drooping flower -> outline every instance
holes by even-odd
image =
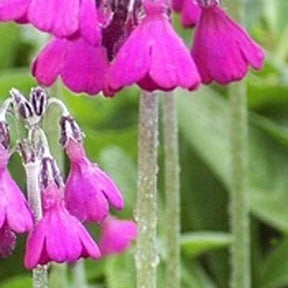
[[[132,242],[136,239],[137,235],[137,226],[135,222],[130,220],[120,220],[116,218],[111,216],[107,216],[107,217],[101,225],[101,237],[99,241],[99,245],[102,256],[110,254],[119,253],[123,252],[129,248]]]
[[[263,64],[265,55],[263,49],[254,41],[250,37],[244,29],[230,18],[219,6],[215,0],[211,0],[209,5],[202,5],[201,10],[201,15],[196,29],[193,48],[192,49],[192,55],[195,61],[204,84],[208,84],[215,81],[221,84],[226,84],[232,81],[240,80],[247,74],[249,64],[257,70],[261,68]]]
[[[80,258],[85,258],[89,257],[93,259],[98,259],[100,256],[100,252],[97,245],[93,240],[79,220],[75,217],[71,215],[65,207],[61,189],[54,183],[50,183],[48,187],[42,192],[42,200],[44,213],[43,217],[33,230],[29,235],[27,240],[26,247],[25,258],[24,262],[27,269],[32,269],[39,264],[42,265],[46,264],[51,261],[59,263],[67,262],[70,263],[74,262]]]
[[[86,40],[94,44],[99,42],[101,37],[97,14],[96,2],[93,0],[76,0],[72,1],[62,0],[0,0],[0,21],[10,21],[12,20],[24,23],[30,23],[42,31],[51,33],[60,38],[64,37],[68,37],[78,33],[82,35]]]
[[[158,90],[156,89],[167,91],[172,90],[177,87],[185,88],[191,90],[196,89],[200,81],[199,75],[196,66],[183,41],[177,35],[173,29],[165,12],[165,5],[160,1],[145,1],[144,6],[146,15],[142,22],[135,28],[119,50],[109,69],[107,78],[108,88],[112,91],[117,91],[125,87],[136,83],[143,89],[149,91]]]
[[[71,169],[66,183],[65,194],[65,199],[67,207],[70,213],[74,215],[78,218],[85,221],[102,222],[108,214],[109,210],[109,203],[116,209],[122,209],[124,205],[124,201],[120,191],[110,177],[95,164],[92,164],[87,157],[82,144],[70,139],[65,148],[71,164]]]
[[[33,75],[39,83],[49,86],[55,82],[58,76],[61,77],[65,85],[73,91],[78,93],[83,92],[93,95],[104,89],[105,79],[105,74],[108,69],[109,64],[105,49],[99,45],[93,45],[86,41],[82,37],[78,37],[70,40],[66,39],[53,39],[40,53],[33,64],[32,71]]]
[[[9,151],[0,144],[0,228],[6,226],[11,230],[16,233],[23,233],[29,231],[33,226],[33,221],[31,211],[27,202],[23,194],[18,186],[12,178],[6,166],[8,162],[9,156]]]
[[[181,23],[183,26],[184,27],[190,28],[195,26],[199,19],[201,10],[197,1],[195,0],[183,0],[183,4],[181,10]]]

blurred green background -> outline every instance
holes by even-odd
[[[252,266],[253,288],[288,288],[288,94],[288,23],[287,18],[288,0],[254,0],[247,2],[246,16],[247,28],[253,36],[266,50],[267,59],[264,69],[258,73],[250,72],[246,79],[249,105],[250,192]],[[229,283],[229,239],[228,191],[230,174],[229,167],[229,106],[226,88],[216,86],[204,87],[197,92],[189,93],[181,90],[175,91],[178,105],[181,162],[182,282],[182,288],[226,288]],[[118,217],[130,218],[134,216],[137,172],[137,122],[139,90],[135,87],[127,89],[112,99],[101,97],[75,96],[60,85],[57,90],[85,132],[87,152],[90,158],[111,174],[121,188],[126,200],[126,208]],[[1,102],[6,98],[11,87],[17,88],[27,95],[35,83],[29,74],[30,61],[49,38],[28,26],[18,26],[14,24],[0,24],[0,92]],[[91,287],[126,288],[135,288],[135,272],[133,254],[134,246],[129,252],[97,262],[85,261],[86,271]],[[0,259],[0,288],[31,287],[30,272],[23,269],[23,256],[25,236],[19,236],[15,253],[7,259]],[[161,144],[163,140],[160,122],[159,171],[159,251],[160,255],[159,276],[159,287],[165,287],[164,280],[165,254],[163,239],[165,228],[163,186],[163,153]],[[11,173],[25,191],[24,180],[19,157],[13,156],[9,166]],[[175,23],[179,32],[189,44],[193,31],[181,29],[176,15]],[[50,116],[48,126],[54,130],[58,120]],[[57,150],[57,135],[50,140],[53,148]],[[51,287],[60,287],[56,277],[51,283]]]

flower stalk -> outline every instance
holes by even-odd
[[[31,206],[31,208],[34,214],[35,223],[37,224],[42,217],[42,209],[41,194],[39,182],[40,165],[40,161],[36,161],[34,162],[30,162],[25,164],[26,175],[27,179],[27,186],[28,200]],[[43,266],[40,266],[34,269],[33,270],[33,288],[48,288],[48,280],[47,265]]]
[[[248,144],[248,129],[247,110],[246,87],[245,82],[231,84],[229,88],[230,100],[230,117],[231,165],[232,176],[231,181],[231,200],[230,205],[231,225],[232,235],[231,258],[232,273],[231,276],[231,288],[251,288],[250,265],[250,249],[249,210],[248,187],[249,183],[248,172],[248,163],[249,159]],[[244,2],[240,1],[233,1],[230,5],[235,18],[241,22],[242,16],[244,6]]]
[[[163,99],[163,118],[164,140],[165,173],[165,193],[166,233],[166,283],[165,288],[180,288],[180,187],[179,174],[180,170],[179,163],[178,133],[177,116],[175,97],[172,93],[165,93]]]
[[[137,283],[137,288],[156,288],[158,257],[156,244],[157,226],[157,167],[158,125],[158,106],[157,95],[155,94],[142,91],[140,100],[139,123],[138,150],[139,148],[138,160],[137,215],[136,219],[138,224],[138,233],[136,257]]]

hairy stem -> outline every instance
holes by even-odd
[[[232,235],[231,258],[232,269],[231,280],[231,288],[251,288],[250,265],[250,239],[249,216],[249,191],[248,187],[249,183],[248,166],[249,157],[248,144],[248,130],[246,88],[245,82],[230,84],[230,105],[231,117],[230,121],[231,161],[231,170],[232,174],[231,185],[231,201],[230,205],[231,225]],[[234,18],[238,21],[244,23],[243,19],[245,4],[245,0],[235,0],[230,2],[230,10]]]
[[[175,99],[174,95],[171,93],[165,93],[163,100],[163,116],[164,138],[165,175],[165,195],[166,199],[165,203],[166,221],[166,282],[165,288],[180,288],[180,189],[179,174],[180,170],[179,163],[178,134],[177,115]]]
[[[36,226],[42,217],[42,210],[41,193],[39,184],[40,162],[36,161],[37,162],[30,162],[25,165],[26,174],[27,178],[27,186],[28,200],[31,206],[32,212],[33,210]],[[33,288],[48,288],[48,282],[47,265],[43,266],[40,266],[34,269],[33,270]]]
[[[157,167],[158,123],[158,106],[157,95],[143,91],[140,99],[139,124],[138,149],[138,171],[137,206],[138,235],[136,257],[137,281],[137,288],[156,288],[157,274],[158,257],[156,245],[157,225]]]

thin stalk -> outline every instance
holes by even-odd
[[[25,164],[25,167],[27,179],[27,186],[28,200],[31,206],[32,211],[33,211],[36,224],[39,222],[42,217],[42,210],[41,193],[39,184],[40,162],[38,161],[36,162],[32,162]],[[47,265],[43,266],[39,266],[33,270],[32,275],[33,273],[33,288],[48,288],[48,282]]]
[[[179,163],[178,133],[177,116],[175,98],[172,93],[165,93],[163,100],[163,117],[164,139],[165,176],[165,193],[166,231],[166,288],[180,288],[180,187],[179,174],[180,170]]]
[[[81,260],[76,263],[75,264],[73,268],[73,273],[72,271],[74,282],[74,287],[77,288],[79,287],[84,288],[88,288],[88,286],[86,280],[86,276],[84,262],[85,261]]]
[[[138,233],[136,257],[137,283],[137,288],[156,288],[157,274],[157,268],[159,260],[156,246],[157,224],[157,171],[158,121],[158,106],[157,95],[143,91],[142,92],[140,99],[139,122],[138,151],[138,162],[137,213]]]
[[[231,183],[231,200],[230,205],[231,225],[232,235],[231,258],[231,288],[251,288],[250,255],[250,238],[249,215],[249,191],[248,187],[249,183],[248,166],[249,161],[248,140],[247,99],[245,82],[231,84],[229,88],[231,117],[230,121],[231,161],[231,170],[232,174]],[[234,19],[243,24],[243,19],[245,4],[245,0],[234,0],[230,2],[230,11]]]

